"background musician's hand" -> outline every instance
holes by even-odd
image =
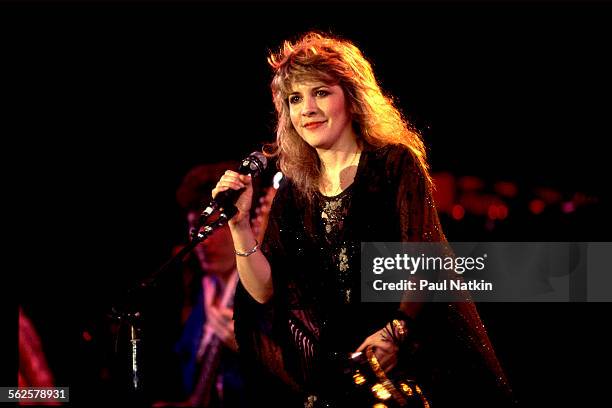
[[[233,309],[211,305],[206,312],[208,312],[206,326],[229,348],[235,352],[237,352],[238,348],[235,337],[233,315]]]

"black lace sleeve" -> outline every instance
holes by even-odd
[[[396,181],[397,189],[396,206],[400,223],[402,242],[431,242],[446,241],[443,233],[433,199],[433,190],[431,185],[427,180],[426,175],[412,152],[408,148],[396,146],[390,150],[387,160],[387,167],[391,179]]]
[[[402,302],[396,317],[406,316],[408,323],[408,330],[415,329],[426,333],[417,333],[416,339],[430,343],[433,359],[444,356],[448,361],[429,362],[442,372],[446,369],[448,382],[457,381],[465,367],[456,367],[459,365],[470,366],[470,370],[463,373],[476,374],[482,382],[490,384],[498,398],[493,400],[510,400],[510,388],[506,377],[498,360],[486,330],[475,305],[466,293],[463,301],[443,304],[439,303]],[[411,151],[403,147],[396,147],[389,152],[387,166],[390,178],[397,181],[396,207],[401,228],[401,237],[403,242],[446,242],[446,238],[442,230],[433,198],[433,187],[427,181],[425,174]],[[460,363],[450,361],[455,360],[458,354],[463,356]],[[443,252],[452,256],[452,252],[448,246]]]
[[[285,213],[289,208],[290,194],[289,187],[286,183],[282,183],[273,201],[267,228],[261,247],[261,251],[266,257],[271,266],[274,292],[271,300],[265,304],[261,304],[252,298],[242,284],[238,282],[234,303],[235,334],[241,356],[248,365],[256,367],[255,371],[263,369],[282,381],[286,386],[295,391],[299,389],[295,381],[285,368],[283,361],[283,354],[286,342],[283,324],[287,320],[284,314],[285,308],[280,306],[285,300],[283,277],[283,268],[279,265],[285,258],[285,250],[281,235],[286,217]]]

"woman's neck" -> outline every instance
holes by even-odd
[[[332,174],[340,172],[353,158],[354,153],[361,150],[357,135],[353,129],[350,127],[343,131],[339,138],[330,146],[321,147],[315,149],[323,166],[322,170],[327,174]]]
[[[351,184],[355,176],[362,148],[358,141],[354,139],[332,149],[317,151],[322,164],[322,171],[319,189],[322,194],[329,196],[337,195]]]

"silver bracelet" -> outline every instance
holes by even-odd
[[[255,246],[251,249],[245,252],[241,252],[235,251],[235,254],[238,256],[247,257],[256,252],[259,246],[259,243],[256,238],[255,241]]]

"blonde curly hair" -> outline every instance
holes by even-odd
[[[400,144],[405,146],[412,152],[428,183],[431,184],[424,144],[420,135],[408,122],[394,104],[392,97],[385,95],[378,84],[371,65],[356,46],[349,41],[315,32],[308,32],[294,42],[285,41],[280,49],[268,57],[268,62],[275,72],[270,86],[277,115],[276,142],[266,146],[263,151],[269,156],[278,156],[279,167],[284,174],[293,181],[298,189],[309,199],[317,189],[322,171],[322,165],[315,150],[302,139],[291,123],[288,97],[295,82],[319,81],[328,84],[339,84],[344,91],[355,132],[362,143],[376,147],[392,144]]]

